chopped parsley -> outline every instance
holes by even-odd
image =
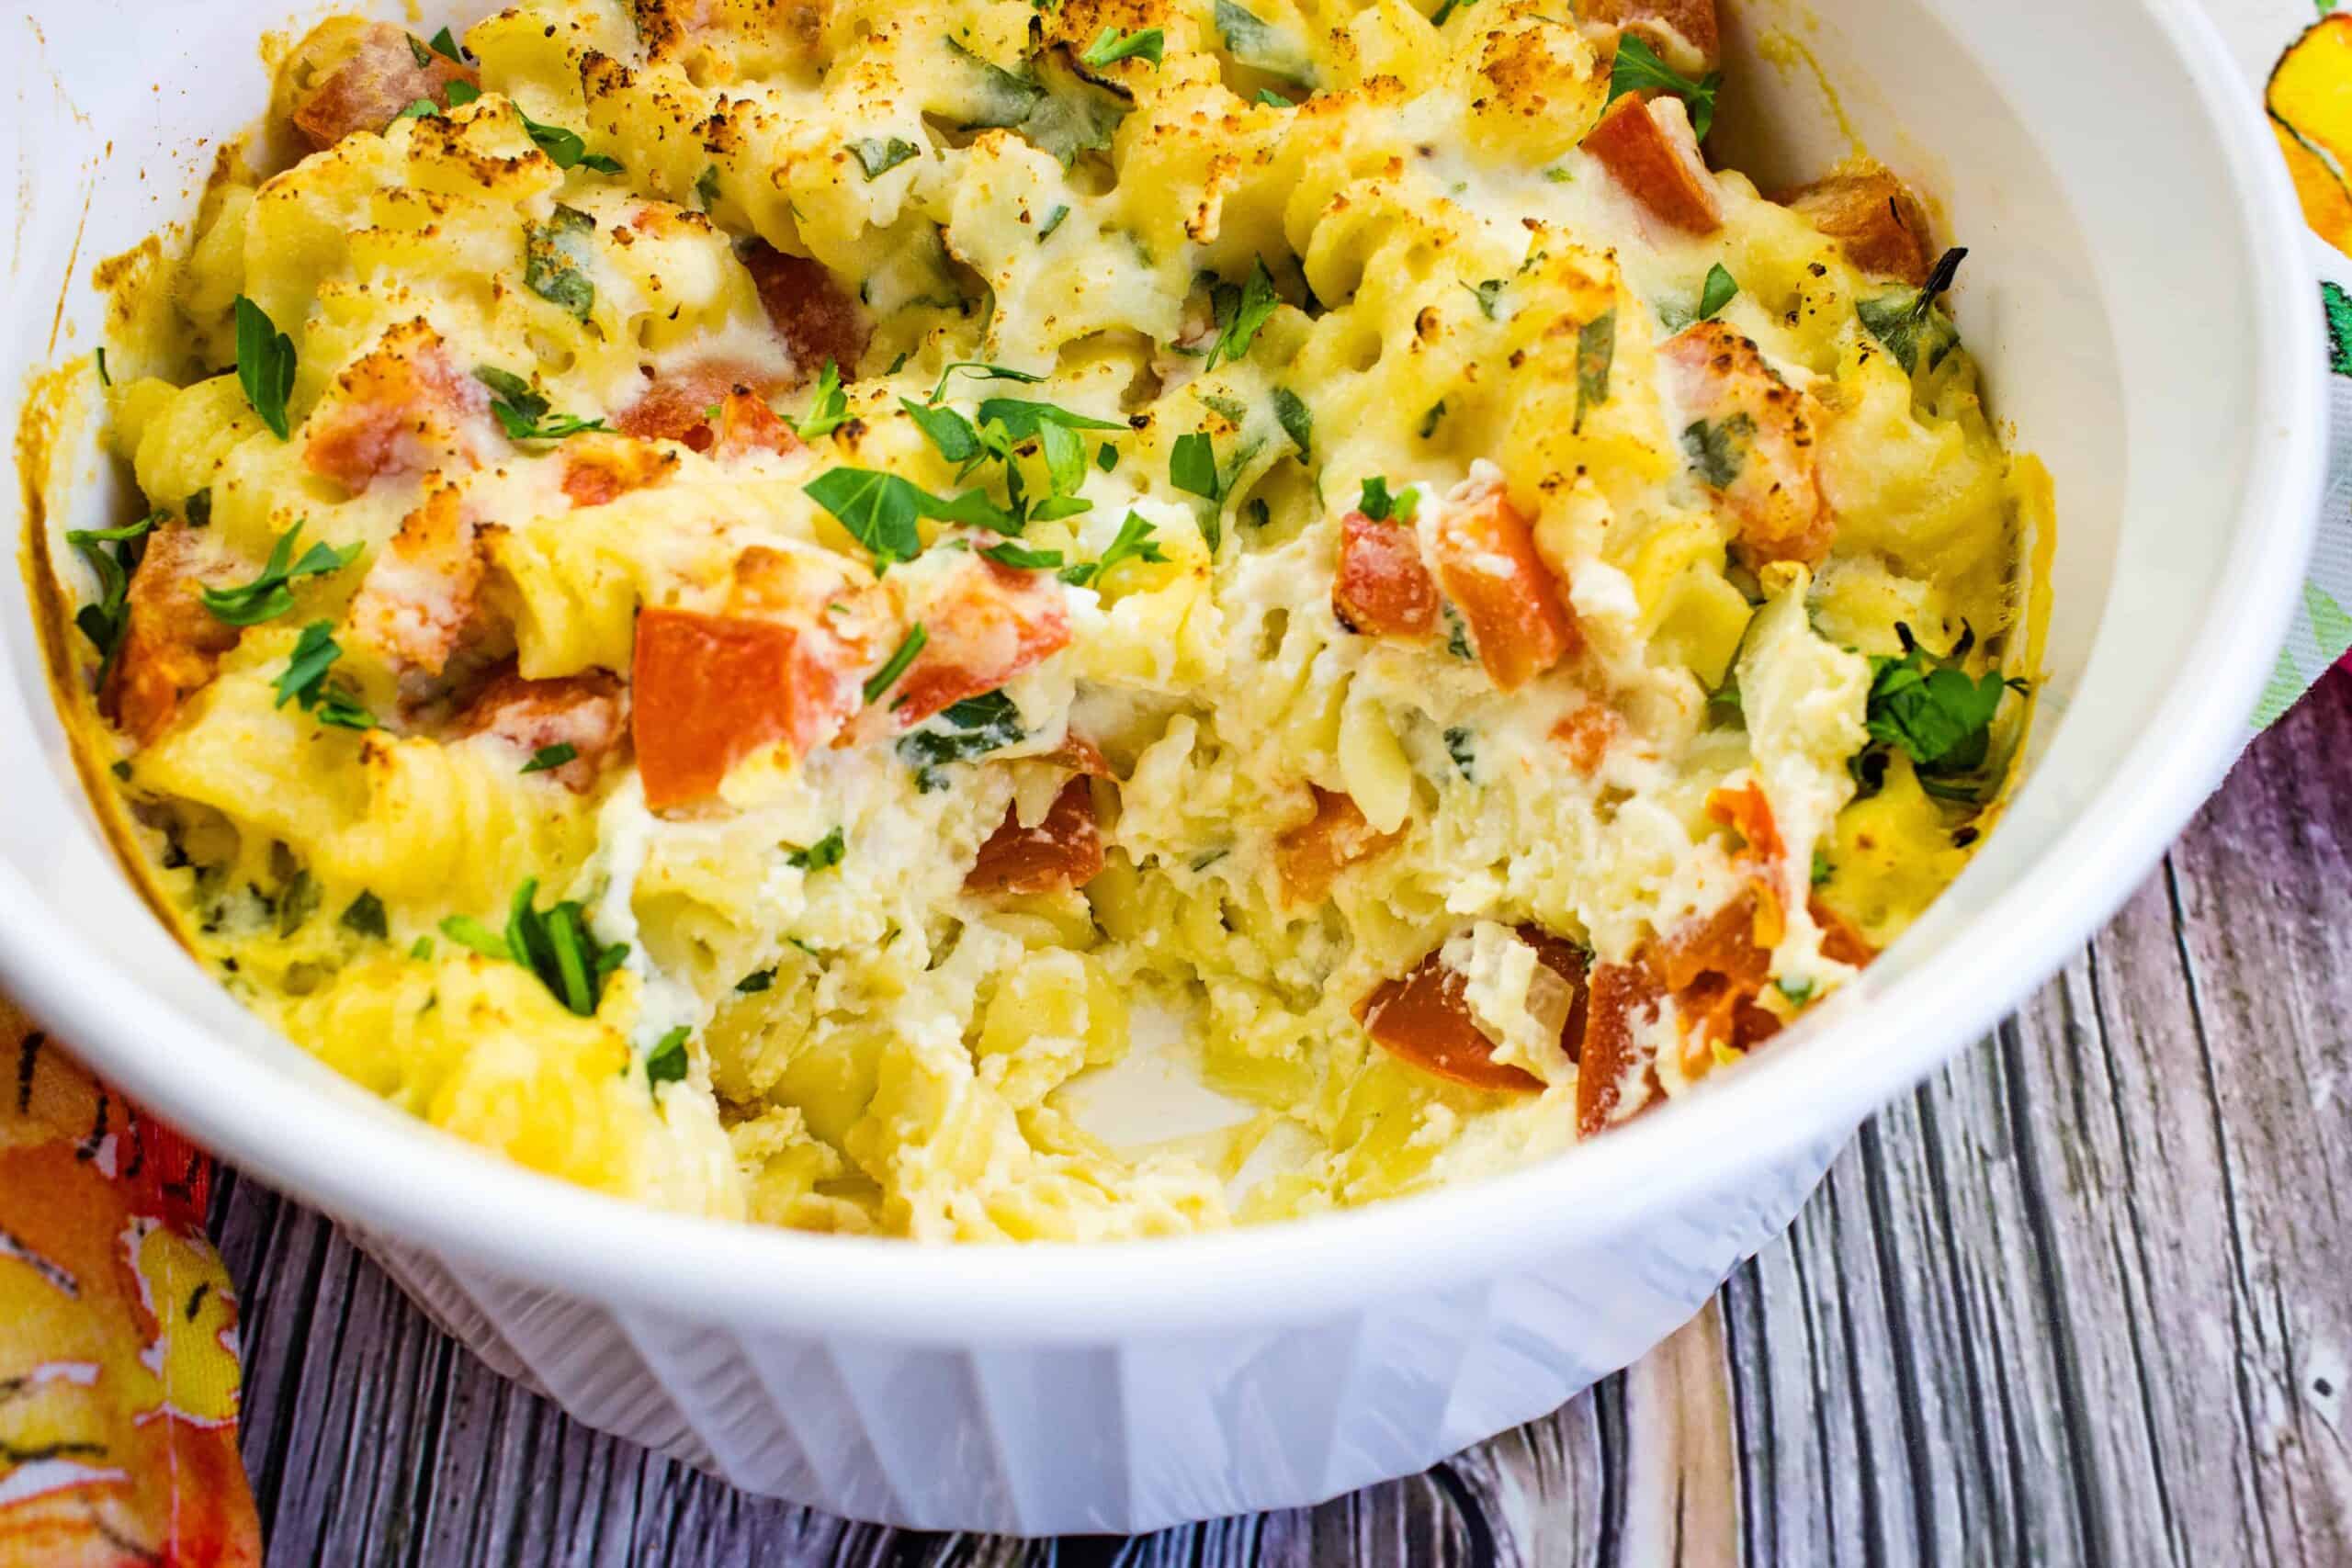
[[[368,890],[362,890],[340,915],[340,924],[345,928],[363,936],[383,939],[389,935],[389,923],[385,907],[379,897]]]
[[[922,625],[918,624],[911,627],[888,659],[864,684],[864,701],[869,705],[875,703],[901,678],[928,642],[928,631]]]
[[[838,520],[848,532],[875,557],[875,575],[881,576],[892,563],[912,560],[922,549],[917,522],[933,502],[927,492],[897,475],[843,466],[829,470],[807,483],[805,492]]]
[[[1269,88],[1261,88],[1256,96],[1256,101],[1265,106],[1286,109],[1296,107],[1292,100]]]
[[[517,964],[532,970],[547,988],[576,1016],[594,1016],[607,976],[628,957],[627,943],[600,943],[588,926],[582,904],[566,899],[543,911],[535,907],[537,879],[523,881],[511,901],[504,933],[494,932],[470,916],[455,916],[441,920],[439,930],[452,941],[487,957]],[[683,1041],[684,1030],[674,1032]]]
[[[856,159],[869,182],[884,173],[915,158],[919,150],[914,144],[903,139],[894,136],[887,139],[865,138],[848,142],[848,149]]]
[[[930,794],[946,784],[941,770],[945,764],[968,761],[1022,740],[1025,735],[1018,706],[1000,689],[956,703],[918,728],[899,739],[896,749],[901,760],[916,770],[918,789]]]
[[[143,556],[146,537],[164,515],[159,511],[122,527],[100,530],[69,530],[64,537],[96,574],[101,590],[97,600],[78,608],[74,623],[101,656],[101,675],[110,671],[120,648],[129,619],[128,594],[130,575]]]
[[[944,367],[928,401],[936,404],[944,397],[948,380],[955,374],[962,372],[979,379],[997,379],[1026,384],[1037,384],[1046,378],[1042,376],[988,362],[960,361],[951,363]]]
[[[713,164],[706,167],[694,185],[693,192],[702,211],[707,213],[714,208],[719,195],[719,170]]]
[[[688,1026],[679,1025],[665,1032],[649,1053],[646,1061],[646,1070],[650,1090],[666,1083],[683,1080],[687,1075],[689,1060],[685,1046],[691,1032]]]
[[[1107,473],[1115,469],[1119,461],[1119,454],[1108,442],[1104,442],[1098,448],[1096,456],[1096,466],[1102,471]]]
[[[733,988],[738,994],[750,995],[763,993],[772,988],[777,973],[776,969],[772,966],[748,973],[735,984]]]
[[[1281,29],[1231,0],[1215,0],[1214,22],[1227,51],[1236,62],[1303,86],[1313,85],[1314,68],[1295,41]]]
[[[1070,208],[1065,204],[1057,204],[1048,214],[1045,221],[1037,231],[1037,242],[1041,243],[1058,229],[1070,213]]]
[[[322,724],[361,731],[374,727],[375,721],[345,684],[328,680],[330,670],[343,650],[332,636],[333,623],[322,620],[303,626],[286,669],[275,679],[276,706],[282,707],[290,700],[297,701],[303,711],[312,713]]]
[[[988,558],[1011,569],[1031,570],[1057,569],[1063,565],[1064,557],[1060,551],[1031,549],[1017,543],[1009,541],[985,549],[979,552]]]
[[[1443,738],[1448,754],[1465,781],[1476,783],[1476,738],[1474,732],[1464,727],[1451,727],[1444,731]]]
[[[1902,293],[1857,302],[1857,314],[1865,328],[1888,350],[1907,375],[1916,371],[1924,347],[1931,372],[1959,343],[1959,334],[1947,317],[1936,310],[1936,299],[1951,288],[1967,250],[1956,247],[1944,253],[1935,265],[1925,286],[1915,294]]]
[[[815,843],[803,850],[795,850],[787,853],[786,860],[789,865],[812,872],[825,870],[839,864],[845,854],[845,837],[842,829],[837,826]]]
[[[1420,492],[1410,485],[1392,496],[1385,476],[1374,475],[1361,481],[1357,510],[1373,521],[1390,521],[1409,524],[1417,517]]]
[[[1774,980],[1775,987],[1792,1004],[1802,1005],[1810,999],[1815,988],[1815,982],[1810,977],[1793,980],[1784,977]]]
[[[1631,31],[1621,36],[1611,75],[1608,103],[1624,95],[1660,91],[1680,97],[1688,105],[1693,135],[1703,141],[1710,130],[1723,73],[1717,71],[1696,82],[1668,66],[1646,40]]]
[[[96,369],[102,386],[110,389],[113,385],[108,369],[106,348],[102,345],[96,349],[94,355]]]
[[[191,528],[208,527],[211,520],[212,498],[210,488],[207,486],[192,492],[183,500],[182,508],[184,519]]]
[[[1812,852],[1810,874],[1810,885],[1816,887],[1826,885],[1834,875],[1834,868],[1826,853],[1817,847]]]
[[[1431,437],[1446,414],[1447,407],[1444,400],[1440,400],[1427,411],[1418,430],[1419,438],[1426,440]]]
[[[1286,387],[1277,385],[1272,389],[1271,398],[1278,423],[1295,446],[1302,459],[1311,457],[1313,419],[1311,410],[1297,394]]]
[[[508,438],[516,442],[561,440],[577,434],[605,431],[607,427],[602,419],[589,419],[567,414],[550,415],[548,400],[522,378],[500,367],[485,366],[475,368],[474,377],[494,393],[490,409]]]
[[[1204,372],[1216,369],[1220,363],[1238,362],[1247,356],[1258,333],[1273,313],[1280,301],[1261,258],[1254,260],[1250,276],[1237,291],[1230,284],[1216,284],[1212,289],[1212,302],[1220,332],[1207,356]]]
[[[1699,321],[1712,319],[1736,298],[1741,289],[1737,281],[1724,266],[1719,263],[1712,265],[1702,284],[1698,316]]]
[[[1617,323],[1616,310],[1611,307],[1580,327],[1577,335],[1577,407],[1571,429],[1578,432],[1589,411],[1609,400]]]
[[[282,440],[289,438],[290,426],[286,407],[295,378],[296,354],[290,336],[277,330],[266,312],[241,293],[233,304],[238,378],[249,405],[267,427]]]
[[[596,230],[595,220],[581,210],[558,203],[548,224],[528,226],[526,235],[526,287],[585,323],[589,321],[594,305],[594,287],[582,269],[589,258],[586,237]]]
[[[1883,764],[1868,761],[1869,752],[1881,747],[1900,750],[1911,759],[1922,789],[1937,798],[1972,804],[1981,801],[1992,781],[1984,772],[1990,751],[1991,727],[2007,690],[2025,691],[2023,681],[2003,679],[1996,670],[1972,678],[1957,658],[1939,660],[1914,642],[1907,626],[1896,625],[1905,650],[1901,658],[1874,657],[1864,725],[1872,743],[1854,761],[1856,774],[1866,779],[1882,774]]]
[[[531,774],[553,771],[571,762],[578,758],[577,748],[571,742],[560,742],[537,749],[529,761],[518,771],[523,774]]]
[[[1159,545],[1151,540],[1154,525],[1132,510],[1125,516],[1113,542],[1095,561],[1076,564],[1061,569],[1060,580],[1076,587],[1094,584],[1102,574],[1132,558],[1150,563],[1163,563],[1166,558]]]
[[[294,555],[304,523],[299,519],[275,544],[260,574],[253,581],[226,589],[202,588],[199,592],[200,603],[219,620],[237,626],[252,626],[290,612],[295,604],[290,584],[300,578],[330,575],[352,564],[364,550],[364,542],[357,541],[341,549],[316,542],[296,560]]]
[[[582,137],[570,130],[536,121],[517,107],[516,113],[530,139],[545,152],[560,170],[568,171],[575,167],[583,167],[601,174],[616,175],[623,173],[623,164],[606,154],[589,152]]]
[[[1736,482],[1746,463],[1748,447],[1756,429],[1752,417],[1741,412],[1715,423],[1702,420],[1692,423],[1683,433],[1682,444],[1690,466],[1707,484],[1718,491],[1727,489]]]
[[[1447,652],[1453,658],[1466,661],[1474,660],[1477,657],[1471,641],[1466,622],[1450,601],[1442,603],[1442,615],[1448,629]]]
[[[1143,58],[1157,66],[1161,63],[1164,40],[1163,29],[1155,26],[1126,34],[1114,26],[1105,25],[1080,57],[1082,63],[1100,70],[1124,59]]]
[[[451,28],[446,26],[436,32],[430,40],[431,51],[441,55],[455,63],[465,64],[463,51],[454,37]],[[428,60],[419,60],[420,66],[430,64]]]
[[[276,923],[278,936],[289,937],[303,925],[317,909],[322,898],[322,893],[319,884],[307,869],[299,869],[287,883],[277,902]]]
[[[1210,437],[1204,433],[1193,432],[1180,435],[1174,444],[1170,459],[1170,481],[1177,489],[1216,502],[1221,499],[1222,491]]]
[[[837,364],[829,356],[820,373],[808,412],[795,423],[796,433],[803,441],[812,441],[831,434],[848,420],[846,399]]]
[[[1461,286],[1472,293],[1483,316],[1490,321],[1495,319],[1498,301],[1506,283],[1504,279],[1488,278],[1474,286],[1466,284]]]

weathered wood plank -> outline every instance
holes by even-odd
[[[497,1379],[429,1326],[323,1221],[250,1183],[223,1182],[214,1226],[243,1293],[248,1383],[243,1440],[277,1564],[998,1564],[1644,1563],[2079,1563],[2352,1562],[2352,1459],[2343,1439],[2352,1312],[2339,1254],[2352,1162],[2341,1099],[2352,1087],[2352,792],[2330,787],[2352,745],[2352,681],[2336,680],[2258,745],[2165,864],[2099,938],[1997,1033],[1879,1116],[1838,1162],[1790,1235],[1737,1271],[1713,1311],[1628,1375],[1427,1475],[1307,1510],[1206,1524],[1128,1541],[1017,1542],[878,1530],[758,1500],[594,1434]]]

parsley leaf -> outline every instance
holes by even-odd
[[[928,642],[928,631],[922,625],[918,624],[911,627],[888,659],[864,684],[864,701],[869,705],[875,703],[903,676]]]
[[[1571,429],[1578,432],[1589,412],[1610,399],[1617,322],[1617,313],[1612,306],[1579,328],[1577,341],[1577,407]]]
[[[1291,108],[1295,107],[1292,100],[1269,88],[1261,88],[1256,96],[1256,101],[1261,104],[1279,108]]]
[[[1989,780],[1973,777],[1982,770],[1989,754],[1991,725],[2007,690],[2022,688],[2024,683],[2006,682],[1995,670],[1972,678],[1957,660],[1935,660],[1911,641],[1907,627],[1897,626],[1906,647],[1902,658],[1875,657],[1871,661],[1873,680],[1867,702],[1865,728],[1874,743],[1902,750],[1913,761],[1923,788],[1940,798],[1975,801]]]
[[[1174,444],[1170,460],[1170,481],[1176,488],[1215,502],[1221,499],[1222,491],[1210,437],[1204,433],[1193,432],[1180,435]]]
[[[818,841],[806,849],[789,852],[786,857],[788,865],[814,872],[828,869],[840,863],[845,854],[845,840],[843,830],[836,826]]]
[[[694,185],[693,193],[701,210],[707,213],[714,208],[719,194],[719,172],[714,164],[706,167]]]
[[[537,749],[529,761],[518,771],[524,775],[553,771],[573,761],[578,756],[577,748],[571,742],[560,742]]]
[[[480,88],[470,82],[460,79],[451,81],[446,85],[444,95],[448,107],[453,108],[477,102],[481,96]]]
[[[831,434],[848,421],[846,399],[837,364],[829,356],[819,378],[808,412],[795,423],[796,433],[803,441],[811,441]]]
[[[1246,357],[1261,327],[1271,318],[1280,301],[1261,258],[1253,260],[1251,272],[1235,299],[1229,313],[1219,310],[1220,333],[1208,355],[1204,371],[1214,371],[1220,363],[1236,363]]]
[[[1449,756],[1465,781],[1476,782],[1476,744],[1475,733],[1465,727],[1451,727],[1444,731],[1443,739]]]
[[[537,878],[523,881],[511,901],[503,937],[496,937],[466,916],[442,921],[443,933],[487,956],[503,957],[532,970],[546,987],[575,1015],[590,1018],[597,1010],[606,977],[628,954],[627,943],[605,944],[596,939],[588,925],[583,906],[576,900],[562,900],[545,911],[536,908]]]
[[[853,536],[874,555],[877,578],[890,564],[914,559],[922,547],[916,523],[933,499],[917,486],[896,475],[843,466],[829,470],[803,486],[806,493],[837,519]]]
[[[1039,227],[1036,237],[1038,243],[1042,244],[1062,223],[1069,216],[1070,209],[1067,204],[1057,204],[1048,214],[1044,223]]]
[[[685,1045],[691,1032],[688,1026],[679,1025],[665,1032],[649,1053],[646,1061],[646,1071],[650,1091],[662,1084],[684,1080],[688,1072],[689,1059]]]
[[[900,738],[895,748],[901,760],[917,770],[918,789],[929,794],[946,783],[938,770],[946,763],[969,760],[1015,743],[1026,737],[1017,705],[1000,689],[956,703],[918,728]]]
[[[956,410],[942,405],[919,403],[902,396],[899,400],[902,410],[913,420],[930,443],[949,463],[968,464],[984,455],[978,432],[967,418]]]
[[[339,550],[323,543],[314,544],[297,559],[293,556],[304,524],[300,520],[277,540],[260,574],[251,582],[227,589],[201,588],[199,595],[202,604],[219,620],[237,626],[250,626],[280,616],[295,607],[290,583],[304,577],[330,575],[353,563],[362,552],[365,543],[357,541]]]
[[[548,224],[529,226],[526,231],[526,287],[585,323],[589,321],[594,303],[594,287],[582,269],[590,258],[586,236],[595,231],[594,220],[580,210],[558,203]]]
[[[1681,74],[1667,64],[1645,39],[1630,31],[1621,36],[1612,67],[1607,102],[1612,102],[1625,94],[1661,91],[1682,98],[1688,106],[1694,137],[1703,141],[1710,130],[1722,74],[1717,71],[1696,82]]]
[[[146,537],[165,514],[158,512],[121,527],[101,530],[68,530],[64,537],[96,574],[100,586],[99,599],[78,609],[74,623],[101,655],[101,676],[109,671],[127,629],[129,614],[127,600],[130,578],[143,555]]]
[[[1305,87],[1313,85],[1315,69],[1297,42],[1285,32],[1231,0],[1215,0],[1213,21],[1232,60]]]
[[[869,182],[889,170],[916,157],[919,150],[913,143],[893,135],[886,140],[870,138],[849,141],[848,148],[859,164]]]
[[[1488,278],[1474,286],[1465,284],[1462,286],[1474,295],[1483,316],[1490,321],[1495,319],[1497,304],[1500,294],[1507,285],[1505,279]]]
[[[374,717],[359,705],[348,689],[328,681],[328,671],[343,651],[332,636],[333,623],[320,620],[304,626],[286,668],[275,680],[276,706],[282,707],[288,700],[297,700],[302,710],[313,713],[321,723],[361,731],[374,727]]]
[[[949,378],[960,371],[980,379],[999,379],[1028,384],[1041,383],[1045,377],[987,362],[967,361],[951,363],[944,367],[928,401],[935,404],[943,398]]]
[[[233,301],[238,376],[249,406],[269,429],[282,440],[289,438],[290,429],[286,405],[295,379],[296,355],[291,338],[277,330],[268,315],[242,293]]]
[[[1079,57],[1085,65],[1100,69],[1125,59],[1140,57],[1157,66],[1161,63],[1164,40],[1163,29],[1156,27],[1125,33],[1114,26],[1106,24]]]
[[[550,159],[560,170],[569,171],[578,165],[605,175],[619,175],[624,167],[616,160],[605,154],[589,152],[582,135],[567,129],[536,121],[517,107],[516,113],[529,137]]]
[[[1303,460],[1311,457],[1313,418],[1311,411],[1298,395],[1286,387],[1277,386],[1272,389],[1271,397],[1278,423],[1295,446]]]
[[[430,49],[454,62],[461,64],[465,63],[463,52],[454,37],[451,28],[446,26],[436,32],[430,40]],[[420,65],[429,64],[428,61],[419,60]]]
[[[1425,414],[1418,432],[1419,437],[1424,441],[1432,435],[1447,412],[1446,402],[1441,399],[1429,409]]]
[[[1053,570],[1062,567],[1064,557],[1060,551],[1033,549],[1012,542],[1005,542],[979,552],[986,558],[1010,569],[1032,570]]]
[[[1968,252],[1963,248],[1952,248],[1940,256],[1926,284],[1916,295],[1905,293],[1857,302],[1857,314],[1865,328],[1883,344],[1907,375],[1916,372],[1923,345],[1928,352],[1928,368],[1933,371],[1960,341],[1957,330],[1935,308],[1936,299],[1951,288],[1960,265]]]
[[[495,394],[490,408],[509,439],[517,442],[563,439],[577,434],[608,430],[603,420],[569,415],[549,415],[548,400],[521,377],[495,367],[477,367],[473,376]]]
[[[774,966],[748,973],[735,984],[733,988],[738,994],[752,995],[763,993],[772,988],[777,972]]]
[[[427,44],[412,34],[407,36],[407,41],[416,66],[420,69],[429,69],[433,62],[433,53]]]
[[[1396,501],[1390,491],[1385,476],[1374,475],[1364,479],[1361,483],[1357,510],[1372,521],[1388,521],[1396,512]]]
[[[361,935],[382,939],[389,935],[389,924],[385,907],[379,897],[368,890],[362,890],[340,915],[339,921],[343,927]]]
[[[1059,572],[1062,581],[1077,587],[1095,583],[1102,574],[1131,558],[1151,563],[1165,562],[1166,557],[1157,543],[1150,540],[1155,527],[1136,512],[1129,511],[1113,542],[1095,561],[1070,565]]]
[[[975,415],[983,423],[993,421],[1002,424],[1013,440],[1024,440],[1038,434],[1042,427],[1055,426],[1069,430],[1125,431],[1129,428],[1124,422],[1084,415],[1051,403],[1008,398],[990,398],[978,404]]]
[[[96,368],[102,386],[110,389],[113,385],[107,365],[107,351],[102,344],[95,350],[94,355]]]

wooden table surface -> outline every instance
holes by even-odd
[[[1740,1269],[1703,1314],[1645,1360],[1555,1413],[1419,1476],[1310,1509],[1115,1540],[1035,1542],[895,1533],[740,1495],[717,1481],[586,1430],[502,1381],[434,1328],[324,1221],[249,1182],[223,1181],[214,1227],[243,1292],[248,1381],[243,1439],[275,1564],[814,1564],[918,1562],[1731,1563],[2352,1563],[2352,1456],[2344,1427],[2352,1365],[2352,1276],[2342,1253],[2351,1179],[2352,679],[2337,674],[2259,742],[2128,907],[2007,1024],[1866,1125],[1789,1234]]]

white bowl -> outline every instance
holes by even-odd
[[[1971,254],[1957,302],[1999,412],[2054,471],[2061,518],[2047,684],[2024,791],[1970,871],[1833,1009],[1720,1081],[1567,1157],[1502,1179],[1326,1220],[1182,1241],[1082,1248],[937,1249],[673,1218],[572,1190],[485,1156],[385,1108],[253,1021],[181,953],[130,891],[100,839],[62,742],[26,604],[0,613],[0,749],[13,762],[0,828],[0,980],[104,1074],[233,1162],[349,1224],[413,1293],[491,1362],[548,1392],[584,1420],[714,1470],[742,1487],[874,1520],[1025,1532],[1146,1529],[1179,1520],[1306,1503],[1408,1471],[1553,1407],[1664,1336],[1789,1218],[1858,1119],[1986,1028],[2124,897],[2233,755],[2286,625],[2315,515],[2323,403],[2319,328],[2294,202],[2251,93],[2187,0],[1812,0],[1823,22],[1796,28],[1873,150],[1926,186]],[[0,138],[17,169],[22,224],[9,254],[8,379],[92,345],[103,313],[90,268],[191,209],[215,141],[247,125],[266,99],[254,37],[291,21],[285,0],[37,0],[12,57],[18,107]],[[1758,59],[1754,3],[1734,32],[1725,135],[1766,185],[1817,168],[1832,146],[1809,74]],[[51,528],[113,516],[120,480],[90,448],[34,477]]]

